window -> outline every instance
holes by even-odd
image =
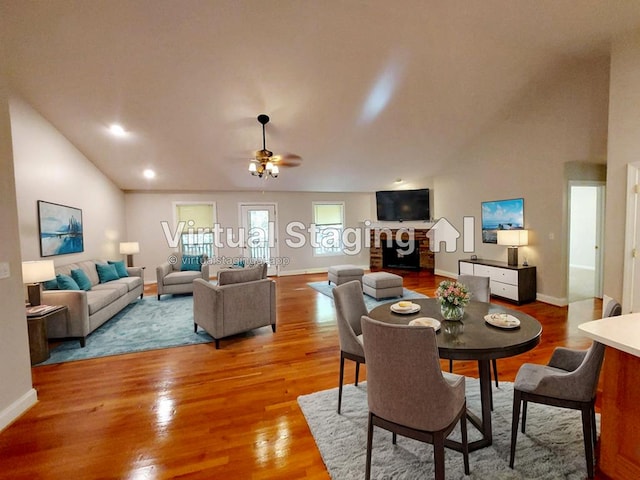
[[[214,236],[213,229],[215,222],[215,204],[211,203],[205,204],[196,204],[187,203],[183,204],[176,204],[176,216],[178,227],[182,226],[182,233],[180,239],[180,250],[183,255],[206,255],[210,258],[215,257],[214,244]]]
[[[342,236],[344,228],[344,202],[313,202],[313,206],[315,230],[315,242],[313,252],[315,256],[334,255],[341,255],[343,247],[342,242]]]

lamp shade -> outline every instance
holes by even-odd
[[[56,278],[53,260],[44,260],[42,261],[30,261],[22,262],[22,270],[23,282],[26,284],[33,284],[49,280]]]
[[[121,242],[119,247],[120,251],[120,254],[125,254],[129,255],[139,253],[140,249],[139,248],[139,243],[137,242]]]
[[[528,230],[497,230],[497,242],[499,245],[518,246],[523,246],[528,245]]]

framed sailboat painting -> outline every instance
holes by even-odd
[[[62,205],[39,200],[38,206],[40,249],[42,257],[84,252],[82,210],[77,208]]]

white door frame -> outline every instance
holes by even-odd
[[[638,213],[640,206],[638,203],[638,194],[635,187],[640,183],[640,162],[628,164],[627,169],[626,209],[625,236],[623,258],[623,272],[622,307],[623,312],[631,312],[640,310],[640,307],[634,299],[636,268],[637,268],[634,253],[638,247],[636,245],[636,238],[638,230]]]
[[[272,220],[274,225],[273,232],[274,247],[272,249],[273,255],[270,257],[277,259],[279,256],[278,229],[278,217],[277,212],[278,210],[276,202],[242,202],[238,204],[238,212],[239,224],[241,228],[245,227],[246,222],[243,214],[243,210],[248,207],[272,207],[274,212],[274,217]],[[275,264],[270,263],[268,267],[268,275],[273,276],[279,276],[279,262],[276,261]],[[242,254],[243,257],[248,257],[246,241],[246,231],[243,239]]]
[[[594,282],[594,296],[601,299],[603,295],[603,280],[604,240],[604,227],[606,186],[606,182],[602,181],[586,181],[570,180],[568,185],[569,197],[568,213],[569,217],[568,225],[571,226],[572,198],[572,187],[588,186],[597,187],[597,196],[596,229],[596,242]],[[569,297],[571,257],[571,229],[567,237],[567,297]]]

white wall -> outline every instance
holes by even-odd
[[[106,177],[52,125],[23,100],[12,97],[10,102],[17,198],[18,202],[20,241],[23,260],[40,260],[37,199],[82,209],[84,236],[84,252],[51,257],[58,266],[85,259],[120,259],[119,243],[123,237],[125,228],[124,193]]]
[[[11,129],[9,115],[8,97],[4,71],[0,71],[0,195],[0,262],[8,262],[10,270],[10,278],[0,279],[0,302],[2,309],[0,320],[0,431],[37,401],[36,393],[32,386],[27,329],[24,306],[18,228],[18,222],[11,142]],[[2,64],[2,49],[0,45],[0,67]]]
[[[129,240],[139,242],[141,252],[134,257],[135,264],[147,267],[145,274],[145,281],[152,282],[156,280],[155,267],[165,261],[172,251],[165,240],[161,226],[161,221],[169,221],[174,232],[174,202],[216,202],[217,218],[221,228],[232,227],[236,232],[239,225],[239,203],[276,203],[279,246],[279,256],[290,260],[291,264],[281,269],[281,274],[312,272],[325,270],[328,266],[343,263],[369,266],[369,249],[364,249],[357,255],[348,255],[324,257],[313,256],[311,247],[293,248],[286,246],[285,239],[295,239],[286,233],[286,225],[292,221],[300,221],[306,226],[313,222],[312,201],[345,201],[345,226],[362,229],[364,220],[375,219],[375,199],[372,193],[337,193],[221,192],[199,193],[158,193],[132,192],[126,194],[127,229]],[[236,257],[242,253],[237,249],[226,247],[217,252],[219,256]]]
[[[604,293],[620,301],[622,299],[625,221],[627,193],[626,184],[628,163],[640,162],[640,31],[636,31],[615,40],[612,44],[609,126],[606,205],[604,273]]]
[[[520,257],[527,256],[530,265],[536,265],[539,299],[562,305],[566,302],[567,228],[567,185],[565,162],[604,163],[606,154],[608,92],[608,59],[596,59],[590,61],[566,63],[542,78],[533,79],[529,87],[508,110],[458,156],[450,160],[450,170],[434,179],[434,205],[436,218],[445,217],[461,232],[464,215],[475,217],[476,254],[481,258],[506,261],[506,247],[481,243],[480,207],[482,201],[524,197],[525,225],[530,231],[529,246],[520,248]],[[440,253],[436,255],[436,272],[457,274],[457,259],[469,257],[470,253],[463,253],[460,248],[456,253]]]

